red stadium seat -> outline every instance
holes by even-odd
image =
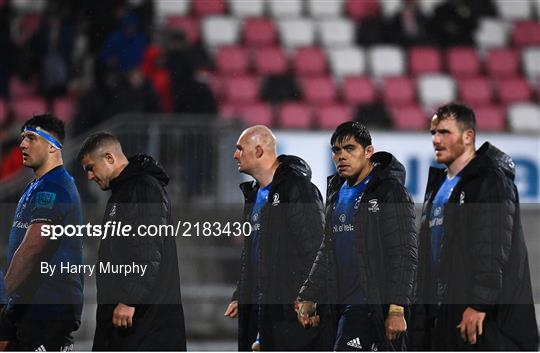
[[[10,97],[14,98],[18,98],[29,97],[35,95],[37,91],[37,85],[35,81],[27,82],[29,83],[23,81],[16,77],[12,77],[9,82]]]
[[[200,17],[204,17],[210,15],[216,15],[225,13],[227,8],[227,4],[225,0],[192,0],[192,9],[193,15]]]
[[[6,103],[4,100],[0,99],[0,124],[4,122],[6,118],[7,114],[7,108]]]
[[[331,130],[335,129],[338,125],[344,122],[352,119],[352,110],[350,106],[341,104],[329,104],[331,105],[326,105],[319,108],[315,111],[315,117],[317,126],[322,129],[327,129]]]
[[[506,127],[505,110],[501,106],[497,105],[481,105],[477,106],[473,105],[473,108],[475,113],[477,129],[480,131],[491,131],[495,132],[504,131]]]
[[[507,104],[517,102],[527,102],[531,97],[531,89],[527,81],[521,78],[511,78],[507,79],[500,79],[496,81],[497,90],[499,97],[500,102],[503,104]]]
[[[237,106],[234,104],[221,103],[219,107],[219,116],[221,120],[230,120],[238,117]]]
[[[369,77],[363,76],[349,76],[344,79],[342,86],[342,92],[343,98],[345,102],[352,105],[363,104],[371,104],[375,102],[376,98],[376,91]]]
[[[316,47],[304,47],[302,48],[298,48],[294,56],[293,61],[293,65],[295,73],[300,76],[321,75],[326,74],[327,62],[326,55],[320,48]]]
[[[249,126],[256,125],[261,125],[272,126],[273,120],[272,108],[268,104],[260,102],[257,102],[247,105],[240,106],[238,109],[240,117],[245,124]]]
[[[168,16],[165,21],[165,27],[168,28],[182,30],[185,34],[187,38],[190,43],[195,43],[199,41],[200,37],[200,25],[198,19],[190,17],[178,16]]]
[[[438,72],[442,71],[442,60],[441,55],[438,49],[434,47],[414,47],[409,50],[409,70],[412,75],[417,75],[425,73],[429,73]]]
[[[333,82],[331,78],[327,76],[320,76],[322,77],[310,78],[305,78],[299,82],[301,82],[302,90],[304,98],[307,103],[319,105],[335,101],[336,95],[336,89]]]
[[[512,49],[506,48],[494,48],[489,50],[487,54],[486,65],[487,72],[490,76],[499,78],[506,77],[515,77],[519,75],[519,59],[517,51]]]
[[[540,23],[537,21],[523,21],[514,23],[514,27],[512,33],[512,37],[514,45],[518,47],[531,46],[536,46],[540,45]]]
[[[398,130],[423,130],[427,128],[429,121],[424,112],[418,105],[414,104],[412,105],[395,107],[391,107],[392,118],[394,124],[394,128]]]
[[[259,48],[255,50],[254,55],[254,64],[257,74],[262,75],[278,74],[282,74],[286,72],[288,66],[287,59],[286,55],[283,49],[279,47],[267,47],[265,48]]]
[[[477,77],[475,78],[469,78],[458,80],[458,90],[460,99],[464,102],[471,105],[483,104],[487,104],[492,102],[493,98],[492,89],[490,82],[486,78],[482,77]]]
[[[387,104],[391,106],[396,106],[411,105],[415,102],[416,96],[416,89],[415,84],[411,78],[399,76],[389,77],[385,78],[382,88],[383,101]]]
[[[303,129],[307,129],[311,127],[312,123],[312,113],[311,108],[309,105],[302,103],[284,103],[279,107],[278,112],[277,118],[278,118],[279,127],[284,128]]]
[[[232,77],[225,79],[225,96],[228,103],[251,103],[256,101],[258,93],[258,85],[257,81],[254,77],[250,76],[241,76],[237,77]]]
[[[346,6],[346,11],[347,15],[353,19],[358,20],[362,20],[362,19],[378,17],[381,11],[380,6],[378,0],[348,0]]]
[[[245,44],[249,46],[272,46],[276,44],[277,38],[277,30],[274,24],[270,19],[261,17],[254,18],[249,18],[245,20],[243,27],[243,36]]]
[[[46,113],[48,111],[45,100],[43,98],[37,96],[27,97],[15,99],[12,100],[12,105],[16,120],[25,121],[29,119],[35,115],[42,114]]]
[[[219,48],[215,58],[216,63],[216,67],[219,74],[224,75],[232,75],[245,74],[248,70],[249,63],[248,56],[246,49],[236,46],[227,46]]]
[[[451,74],[456,77],[473,77],[478,75],[480,70],[480,64],[477,53],[475,48],[465,47],[454,47],[448,49],[447,56],[447,62],[448,68]]]
[[[71,123],[74,117],[75,113],[75,103],[73,98],[67,97],[61,97],[63,98],[58,98],[54,100],[53,107],[53,112],[55,116],[62,120],[67,124]]]

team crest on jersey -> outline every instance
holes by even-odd
[[[341,223],[345,223],[346,219],[346,215],[345,214],[341,214],[339,217],[339,219]]]
[[[465,200],[465,193],[463,190],[460,194],[459,205],[460,205],[464,204]]]
[[[356,201],[355,199],[354,209],[358,209],[361,201],[361,196],[360,196],[358,197],[357,197]]]
[[[114,217],[116,215],[116,211],[117,205],[118,204],[114,203],[111,210],[109,214],[110,217]]]
[[[45,208],[52,209],[56,198],[56,194],[51,192],[49,192],[41,191],[36,194],[36,207],[39,208]]]
[[[279,194],[277,193],[276,192],[273,196],[272,206],[276,206],[280,203]]]
[[[370,205],[367,210],[374,213],[379,211],[379,207],[378,200],[376,199],[372,199],[368,201],[368,204]]]

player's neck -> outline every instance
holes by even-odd
[[[361,182],[370,174],[374,167],[372,163],[370,161],[369,164],[362,170],[358,176],[348,179],[347,180],[348,185],[351,186],[355,186],[359,184]]]
[[[471,160],[475,158],[476,154],[474,149],[468,151],[466,151],[455,160],[448,166],[447,175],[450,178],[452,178],[460,172]]]
[[[34,173],[37,180],[47,173],[57,167],[63,165],[63,161],[62,158],[58,158],[60,159],[51,159],[38,168],[34,170]]]
[[[276,158],[275,161],[268,167],[263,169],[258,173],[256,174],[259,174],[253,177],[257,180],[261,188],[267,187],[272,181],[275,173],[279,165],[279,162]]]

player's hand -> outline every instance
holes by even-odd
[[[6,351],[7,348],[10,343],[10,341],[0,341],[0,351]]]
[[[130,306],[120,303],[115,307],[113,312],[112,323],[117,328],[131,328],[133,324],[133,318],[135,311],[135,307]]]
[[[294,305],[295,311],[297,314],[297,320],[304,328],[317,327],[320,322],[320,318],[316,312],[316,306],[317,304],[311,301],[295,301]]]
[[[407,328],[407,324],[404,315],[400,313],[390,313],[387,317],[385,321],[385,325],[386,337],[391,341],[397,340],[402,333],[406,332]]]
[[[228,306],[224,314],[224,316],[226,316],[230,318],[237,318],[238,316],[238,301],[232,301]]]
[[[457,327],[460,331],[461,336],[464,341],[474,345],[477,343],[477,336],[481,336],[483,333],[483,324],[486,314],[485,312],[481,312],[474,309],[468,306],[463,313],[461,322]]]

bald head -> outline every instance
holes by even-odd
[[[242,132],[238,140],[234,157],[238,165],[238,170],[259,179],[271,177],[277,164],[276,138],[272,132],[268,127],[261,125],[257,125],[248,128]]]
[[[265,153],[276,155],[276,137],[269,128],[263,125],[257,125],[248,128],[242,132],[240,138],[244,137],[249,144],[254,147],[259,146],[263,149]]]

